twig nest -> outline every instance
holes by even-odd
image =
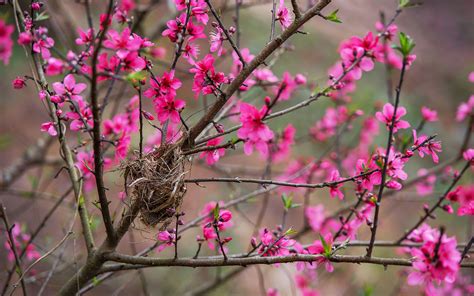
[[[175,211],[182,203],[186,188],[184,183],[185,167],[185,158],[181,153],[179,147],[171,145],[166,145],[153,152],[148,154],[143,157],[129,162],[124,165],[124,169],[125,185],[131,196],[132,202],[138,202],[140,206],[139,214],[142,221],[146,226],[153,227],[158,224],[162,224],[161,228],[163,229],[167,227],[174,216]]]

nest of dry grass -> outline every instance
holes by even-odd
[[[181,205],[186,189],[184,182],[185,168],[185,158],[178,147],[168,145],[161,148],[138,159],[130,161],[123,166],[126,187],[132,202],[138,202],[140,205],[139,215],[142,221],[146,226],[151,227],[161,224],[162,229],[166,228],[169,224],[174,216],[175,210]]]

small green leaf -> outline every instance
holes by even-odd
[[[412,38],[408,35],[402,32],[400,32],[399,35],[399,39],[400,45],[395,47],[394,48],[400,52],[405,58],[409,55],[415,46],[415,44]]]
[[[323,246],[324,250],[324,256],[327,257],[331,255],[332,248],[326,241],[322,235],[318,235],[320,236],[320,240]]]
[[[336,9],[336,10],[332,12],[332,13],[325,17],[325,19],[336,23],[342,23],[342,22],[337,16],[337,12],[338,14],[339,9]]]
[[[83,206],[85,202],[85,200],[83,195],[82,194],[79,198],[78,202],[79,206]]]
[[[286,211],[291,208],[293,203],[292,202],[292,197],[290,196],[288,196],[284,194],[283,193],[282,198],[281,196],[283,202],[284,208]]]
[[[297,233],[297,231],[292,228],[290,228],[283,234],[286,236],[293,235]]]
[[[97,286],[103,281],[99,279],[100,278],[94,277],[93,276],[92,282],[94,286]]]
[[[215,209],[214,207],[213,212],[214,219],[216,222],[219,218],[219,216],[220,210],[219,205],[217,202]]]
[[[129,74],[126,76],[126,80],[130,82],[134,86],[139,86],[141,81],[146,78],[146,72],[142,71],[137,71],[139,72],[133,72]]]
[[[36,16],[35,21],[41,21],[49,19],[49,15],[46,14],[46,11],[41,12],[39,15]]]
[[[399,8],[408,8],[418,6],[421,4],[419,3],[412,3],[411,0],[399,0]]]

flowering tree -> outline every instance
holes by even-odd
[[[144,292],[148,293],[144,268],[235,266],[233,270],[193,290],[191,294],[205,294],[253,265],[271,264],[278,268],[289,263],[297,268],[292,277],[301,295],[318,295],[314,283],[317,268],[321,266],[329,273],[348,263],[402,266],[407,274],[406,284],[420,287],[427,295],[447,295],[454,289],[469,294],[474,290],[460,269],[474,267],[468,256],[474,239],[453,236],[451,229],[435,218],[438,212],[445,211],[454,217],[474,215],[474,185],[468,183],[474,170],[474,149],[469,148],[474,122],[474,96],[458,107],[456,121],[467,126],[461,147],[450,147],[457,157],[441,161],[442,145],[436,134],[426,134],[424,127],[438,120],[437,111],[426,107],[415,113],[420,123],[416,126],[407,119],[402,90],[416,57],[414,40],[396,28],[397,17],[413,5],[407,0],[401,0],[391,19],[381,18],[373,32],[343,40],[338,49],[339,57],[328,71],[328,81],[317,85],[303,74],[286,72],[281,75],[274,74],[273,67],[288,48],[289,39],[305,33],[303,26],[310,21],[339,23],[338,10],[330,9],[331,0],[310,1],[272,2],[268,43],[256,52],[243,47],[240,11],[255,4],[237,0],[222,6],[210,0],[176,0],[169,6],[174,15],[155,31],[145,35],[142,25],[146,16],[158,6],[158,1],[77,1],[84,9],[85,28],[77,28],[75,46],[59,45],[44,22],[48,17],[48,11],[41,1],[10,1],[1,8],[12,13],[12,23],[0,19],[0,60],[7,65],[15,45],[22,47],[32,72],[19,74],[12,84],[14,89],[35,88],[49,118],[39,128],[46,135],[20,159],[1,173],[0,188],[5,191],[33,165],[48,165],[44,157],[50,145],[58,149],[59,176],[67,175],[68,188],[47,212],[38,215],[38,224],[28,229],[1,204],[0,213],[3,223],[4,245],[11,267],[2,278],[4,294],[20,289],[26,295],[37,266],[47,264],[45,276],[36,278],[41,284],[40,295],[47,288],[52,276],[64,279],[58,294],[85,293],[121,272],[138,272]],[[432,196],[436,185],[443,191],[423,206],[421,217],[407,216],[408,229],[399,226],[389,242],[378,240],[384,219],[381,213],[385,200],[415,186],[418,196]],[[353,107],[351,95],[366,72],[373,71],[377,63],[384,64],[387,74],[387,102],[376,111],[368,113]],[[38,246],[44,227],[69,195],[73,195],[72,216],[63,237],[42,251]],[[303,131],[290,124],[278,129],[272,126],[272,119],[317,106],[324,98],[332,103],[321,118]],[[224,157],[241,152],[255,161],[255,154],[262,160],[258,177],[246,177],[219,165]],[[296,134],[307,134],[310,140],[326,144],[327,149],[296,159],[292,151],[301,140]],[[232,192],[206,204],[196,189],[210,183],[227,183]],[[276,226],[264,219],[269,199],[280,199],[280,221]],[[261,211],[254,217],[247,217],[239,207],[251,201],[262,202]],[[135,229],[150,233],[146,248],[139,250],[133,245]],[[192,168],[197,166],[206,166],[219,173],[218,177],[195,176]],[[247,219],[252,223],[253,233],[236,235],[233,231]],[[189,245],[179,244],[197,227],[199,231],[191,254]],[[72,238],[83,238],[74,245],[73,260],[64,260]],[[302,228],[291,225],[288,216],[300,212]],[[331,214],[324,199],[335,199],[336,209]],[[239,194],[245,184],[256,184],[257,189]],[[376,255],[377,250],[396,248],[392,255]],[[199,213],[183,210],[191,203],[202,209]],[[73,272],[58,273],[58,267],[76,266]],[[418,160],[427,156],[435,165],[426,167]],[[132,243],[129,251],[123,251],[127,232]],[[302,91],[311,92],[306,99],[296,98]],[[107,176],[119,171],[121,182]],[[267,295],[278,295],[278,290],[268,287]],[[355,138],[351,143],[341,143],[344,137]],[[167,55],[165,47],[171,44],[174,51]],[[412,174],[408,168],[409,162],[417,170]],[[240,171],[252,175],[243,164]],[[195,98],[185,98],[191,91]],[[320,199],[311,198],[317,192]]]

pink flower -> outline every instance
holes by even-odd
[[[160,233],[159,231],[158,237],[157,237],[160,242],[162,242],[162,244],[160,244],[157,250],[159,252],[163,251],[166,248],[174,245],[176,235],[173,233],[172,235],[170,232],[166,231],[161,231]]]
[[[429,138],[425,135],[417,136],[416,130],[413,130],[413,136],[414,142],[413,147],[418,147],[417,151],[418,151],[419,156],[423,158],[425,154],[427,155],[431,155],[433,162],[437,163],[439,162],[439,158],[437,154],[438,153],[442,151],[441,146],[441,142],[437,141],[431,140],[427,142],[425,141]],[[426,143],[424,144],[422,146],[422,143]]]
[[[41,125],[41,131],[46,132],[52,136],[56,136],[57,135],[57,131],[54,123],[52,122],[46,122],[42,124]]]
[[[18,76],[12,81],[12,85],[14,89],[21,89],[25,87],[26,87],[26,79]]]
[[[438,120],[438,115],[437,111],[430,109],[427,107],[423,106],[421,109],[421,113],[424,121],[431,122],[439,121]]]
[[[144,96],[151,98],[161,97],[174,98],[176,95],[176,91],[181,87],[182,83],[178,78],[175,78],[175,73],[173,70],[169,72],[164,72],[162,76],[156,79],[150,79],[151,88],[150,88],[144,92]]]
[[[463,157],[466,161],[470,161],[471,162],[471,166],[474,165],[474,149],[470,148],[463,152]]]
[[[78,30],[79,36],[80,37],[76,39],[75,42],[78,45],[87,45],[93,41],[94,40],[93,31],[92,29],[88,29],[85,33],[80,27]]]
[[[339,188],[342,186],[342,183],[340,184],[330,186],[330,196],[333,198],[337,196],[341,201],[344,197],[344,196],[342,192]],[[342,178],[341,178],[338,170],[336,169],[335,169],[329,173],[329,182],[336,182],[342,180]]]
[[[200,154],[199,158],[205,158],[208,165],[212,165],[216,163],[220,158],[220,157],[224,156],[225,152],[225,148],[216,148],[218,149],[204,151]],[[222,141],[223,137],[217,137],[219,138],[212,139],[207,142],[206,146],[209,147],[213,147],[219,145]]]
[[[190,73],[194,73],[194,78],[192,90],[195,92],[195,98],[197,98],[201,92],[204,94],[211,94],[215,92],[217,88],[219,88],[222,83],[226,82],[226,78],[223,72],[216,72],[214,66],[214,57],[209,54],[204,57],[204,59],[194,64],[194,68],[190,69]]]
[[[17,254],[21,253],[21,250],[26,247],[25,252],[26,259],[29,261],[34,261],[42,256],[40,254],[36,249],[35,245],[30,243],[27,247],[26,244],[31,239],[30,235],[26,233],[23,233],[23,229],[22,225],[18,223],[14,223],[12,230],[11,230],[13,238],[14,244],[12,249],[12,242],[8,239],[5,241],[4,246],[7,251],[7,258],[9,262],[15,262],[15,256],[13,251],[13,247]]]
[[[267,142],[273,139],[273,133],[267,125],[263,121],[264,117],[267,113],[267,108],[268,107],[264,106],[259,110],[255,107],[247,103],[240,103],[240,114],[241,112],[240,120],[242,123],[242,127],[239,129],[237,134],[239,138],[245,141],[244,147],[244,151],[246,155],[252,154],[254,145],[263,156],[268,155],[268,149]]]
[[[372,192],[374,185],[379,185],[381,182],[381,175],[380,171],[377,171],[370,174],[367,174],[359,178],[358,182],[360,182],[360,184],[361,188]],[[357,174],[361,174],[369,172],[373,170],[379,170],[379,168],[376,163],[375,164],[371,157],[367,162],[363,159],[359,159],[356,164]]]
[[[154,100],[155,111],[157,115],[158,119],[162,124],[169,119],[174,123],[180,123],[180,113],[184,108],[186,104],[184,100],[176,99],[158,98]]]
[[[55,43],[53,39],[52,38],[47,36],[48,31],[47,29],[43,27],[39,27],[35,32],[35,40],[32,48],[35,53],[41,53],[42,58],[45,59],[49,59],[51,56],[51,52],[50,54],[49,48],[53,47]]]
[[[319,266],[324,265],[325,267],[327,272],[333,272],[334,268],[332,264],[329,260],[328,258],[331,254],[332,250],[333,239],[331,233],[329,233],[323,236],[322,235],[321,240],[319,240],[315,241],[312,245],[308,246],[307,249],[310,254],[318,254],[323,255],[315,260],[316,266]],[[326,245],[327,246],[324,246],[322,241],[323,239]]]
[[[87,128],[93,128],[93,124],[92,111],[91,109],[88,105],[82,98],[76,100],[78,110],[74,109],[70,112],[65,113],[69,119],[72,119],[70,126],[71,130],[76,131]],[[87,127],[84,125],[84,121],[87,125]]]
[[[281,256],[290,255],[290,249],[296,242],[296,241],[287,237],[288,236],[276,237],[274,239],[272,232],[265,228],[260,231],[261,246],[258,250],[258,252],[262,257]]]
[[[283,131],[276,146],[276,151],[273,151],[271,155],[274,161],[278,162],[279,161],[283,160],[289,155],[291,147],[294,143],[294,138],[296,131],[292,124],[288,124],[286,128]]]
[[[64,70],[64,65],[62,61],[62,60],[51,57],[47,60],[47,64],[45,68],[45,71],[48,76],[53,76],[61,74]]]
[[[120,33],[114,30],[109,30],[107,34],[108,38],[104,42],[104,47],[114,50],[116,50],[116,55],[121,59],[125,59],[127,55],[131,52],[139,50],[142,44],[142,41],[134,35],[131,35],[131,31],[129,27],[125,27],[123,31]]]
[[[12,25],[7,25],[5,21],[2,19],[0,19],[0,59],[6,66],[9,62],[10,58],[12,54],[13,42],[11,38],[11,34],[12,34],[14,30],[14,26]]]
[[[217,56],[221,56],[224,50],[223,46],[223,42],[226,38],[224,33],[222,29],[217,25],[215,27],[215,31],[214,31],[209,34],[210,38],[210,44],[211,44],[210,48],[210,52],[217,52]]]
[[[289,72],[284,72],[282,80],[279,86],[277,86],[273,89],[276,97],[279,93],[279,100],[280,100],[284,101],[289,99],[294,91],[296,89],[297,85],[295,81]]]
[[[394,106],[389,103],[388,103],[384,105],[382,112],[377,112],[376,114],[376,118],[383,123],[385,123],[387,130],[389,129],[392,123],[392,121],[395,121],[393,128],[393,132],[395,133],[400,129],[405,129],[409,127],[410,127],[410,125],[407,121],[401,120],[401,116],[402,118],[406,113],[406,109],[403,107],[399,107],[397,108],[395,116],[394,115],[395,111]]]
[[[64,79],[63,83],[59,82],[56,82],[52,84],[53,88],[57,95],[61,96],[65,98],[69,98],[77,101],[82,100],[82,96],[79,95],[86,89],[87,85],[84,83],[76,83],[76,81],[74,75],[70,74],[68,74]]]
[[[285,0],[280,0],[280,4],[277,10],[276,14],[276,18],[279,22],[283,30],[284,30],[290,26],[292,21],[291,18],[291,16],[287,7],[285,6],[284,1]]]
[[[17,40],[18,44],[24,46],[31,44],[32,40],[33,42],[33,37],[31,33],[32,32],[21,32]]]
[[[474,185],[469,185],[467,186],[459,186],[453,191],[448,194],[447,199],[453,202],[459,203],[459,207],[457,213],[458,216],[463,216],[467,215],[470,216],[474,215]]]
[[[316,206],[311,206],[307,207],[305,211],[305,215],[307,219],[310,226],[314,232],[319,232],[321,229],[326,218],[325,215],[324,205],[318,205]]]
[[[466,118],[472,115],[472,114],[474,107],[474,95],[471,95],[468,101],[459,105],[456,115],[456,120],[459,122],[463,121]]]
[[[461,255],[456,248],[457,244],[455,237],[448,238],[444,233],[441,237],[439,230],[427,228],[421,236],[422,244],[421,248],[411,248],[411,256],[415,257],[415,261],[412,263],[413,269],[408,276],[407,281],[409,285],[420,285],[424,287],[426,293],[430,295],[434,288],[434,284],[443,281],[449,283],[453,283],[456,279],[459,268],[459,262]]]
[[[417,183],[416,186],[417,191],[418,195],[423,196],[424,196],[428,195],[432,193],[435,185],[436,179],[436,175],[432,174],[428,176],[427,177],[428,170],[427,170],[423,168],[417,171],[419,172],[416,174],[420,177],[424,177],[424,179]]]

